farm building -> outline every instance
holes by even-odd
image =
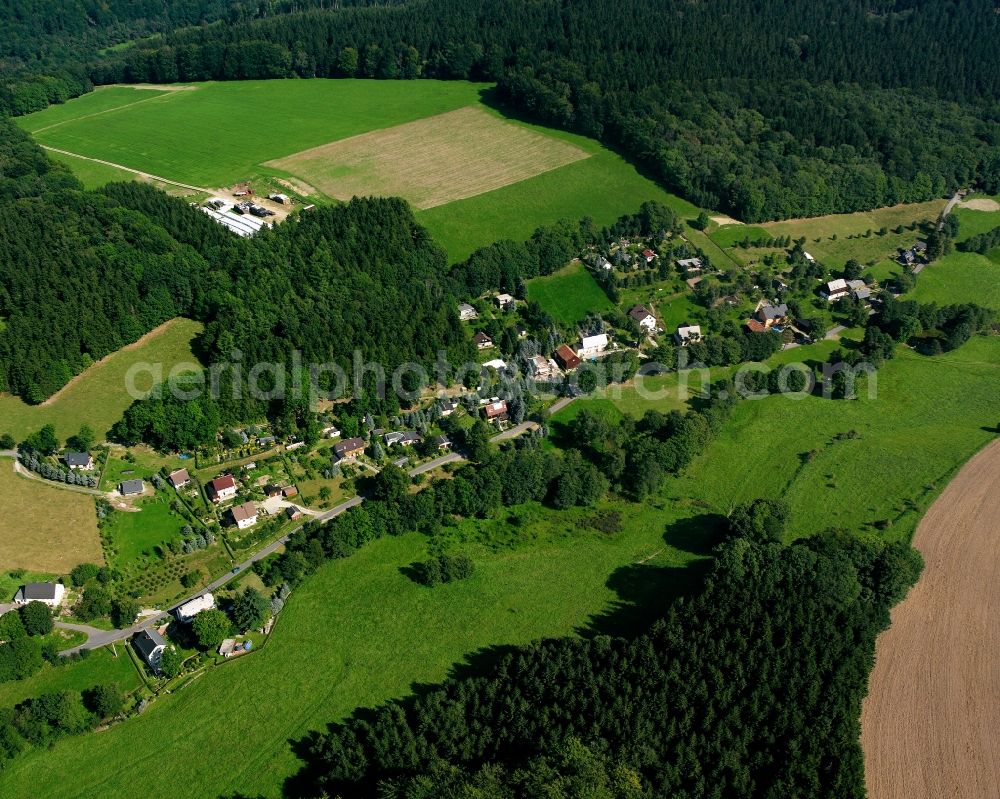
[[[286,205],[291,203],[290,198],[286,195],[282,193],[273,193],[268,195],[268,199],[275,202]]]
[[[561,344],[555,351],[554,356],[556,361],[558,362],[562,369],[568,371],[577,368],[582,362],[579,356],[566,344]]]
[[[214,596],[209,592],[185,603],[178,607],[176,611],[177,620],[184,622],[190,621],[199,613],[206,610],[214,609],[216,606]]]
[[[239,214],[233,211],[230,204],[220,200],[222,205],[217,207],[212,200],[208,205],[202,206],[201,210],[217,222],[226,227],[237,235],[243,237],[250,237],[256,234],[266,223],[262,220]]]
[[[13,597],[14,605],[24,605],[30,602],[40,602],[52,608],[58,607],[61,603],[65,594],[65,586],[60,583],[52,583],[32,582],[21,586]]]

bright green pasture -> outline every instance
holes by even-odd
[[[611,302],[582,263],[575,262],[556,273],[528,281],[528,299],[539,303],[544,310],[558,322],[572,324],[585,319],[589,313],[604,313],[613,307]]]

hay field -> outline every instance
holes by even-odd
[[[80,562],[104,563],[97,526],[94,496],[55,487],[14,474],[12,459],[0,459],[0,491],[5,503],[3,520],[0,524],[0,570],[23,568],[33,572],[64,574]]]
[[[342,200],[365,195],[402,196],[419,209],[427,209],[497,189],[589,157],[589,153],[569,143],[504,121],[480,108],[467,107],[439,115],[333,142],[263,164],[300,176],[329,196]]]
[[[1000,487],[1000,444],[994,443],[975,456],[946,488],[919,525],[913,543],[925,558],[925,570],[919,582],[892,612],[892,625],[878,640],[869,694],[863,705],[861,742],[865,753],[866,783],[870,799],[983,799],[1000,796],[1000,581],[998,571],[1000,560],[1000,510],[995,499]]]

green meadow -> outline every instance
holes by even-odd
[[[210,190],[248,179],[292,178],[308,185],[309,175],[291,175],[262,164],[320,145],[478,104],[489,85],[453,81],[277,80],[194,84],[170,92],[110,86],[17,120],[40,143]],[[620,157],[591,139],[512,119],[517,124],[583,148],[590,157],[489,192],[416,213],[453,262],[501,238],[524,240],[539,226],[567,218],[575,220],[587,215],[606,225],[650,199],[664,202],[686,217],[696,216],[699,209],[658,187]],[[132,177],[128,172],[56,153],[90,187]],[[332,201],[317,194],[307,196],[310,201]],[[481,106],[493,115],[503,116],[491,107]]]
[[[573,324],[586,318],[589,313],[604,313],[613,307],[611,302],[590,273],[580,262],[574,262],[566,267],[550,275],[533,279],[527,282],[528,299],[537,302],[555,321],[566,324]]]
[[[130,369],[140,363],[161,364],[164,377],[178,364],[198,364],[191,348],[192,339],[201,331],[201,324],[190,320],[178,318],[162,327],[137,346],[120,350],[86,369],[74,381],[41,405],[28,405],[18,398],[8,395],[0,395],[0,433],[9,433],[19,440],[46,424],[54,424],[59,439],[64,439],[78,431],[86,423],[101,438],[118,419],[133,400],[126,389],[126,379]],[[141,391],[148,391],[154,383],[147,374],[136,376],[135,387]]]

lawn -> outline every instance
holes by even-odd
[[[117,658],[109,647],[96,650],[84,659],[62,666],[44,665],[40,671],[26,680],[13,681],[0,684],[0,708],[10,707],[27,698],[37,696],[42,693],[59,690],[72,690],[79,691],[101,684],[115,684],[124,694],[140,687],[140,678],[123,647],[117,646]]]
[[[410,694],[413,684],[437,682],[471,655],[491,646],[522,643],[542,636],[621,631],[635,625],[635,602],[662,601],[691,585],[692,573],[676,569],[703,555],[708,538],[682,521],[695,511],[649,504],[624,507],[624,530],[609,535],[578,526],[593,510],[554,514],[531,505],[517,510],[525,537],[534,543],[514,548],[466,543],[478,565],[474,577],[464,582],[431,589],[413,583],[400,569],[427,554],[426,539],[414,534],[375,542],[347,559],[327,564],[292,595],[269,643],[258,652],[215,669],[184,690],[159,699],[139,717],[103,733],[62,740],[50,751],[32,751],[10,763],[0,775],[0,795],[15,797],[131,797],[170,785],[173,798],[237,795],[279,796],[281,783],[299,767],[290,743],[359,708]],[[491,526],[506,529],[506,516],[495,522],[479,521],[462,533],[474,542],[492,536]]]
[[[916,288],[908,297],[924,303],[935,302],[940,305],[971,302],[1000,310],[1000,259],[998,250],[985,256],[974,253],[954,252],[940,259],[926,268],[918,275]]]
[[[184,519],[172,511],[166,498],[159,495],[138,500],[134,505],[141,510],[132,512],[118,511],[114,512],[106,528],[115,551],[114,558],[115,566],[126,567],[131,563],[145,557],[153,555],[156,547],[178,536],[181,528],[185,523]]]
[[[530,280],[527,285],[528,299],[537,302],[557,322],[565,324],[574,324],[586,318],[589,313],[605,313],[614,306],[582,263],[575,262],[551,275]]]
[[[104,563],[97,527],[95,501],[92,495],[61,488],[14,474],[11,459],[0,458],[0,490],[5,506],[0,538],[0,564],[4,570],[21,568],[36,572],[64,574],[81,562]]]
[[[46,424],[54,424],[59,438],[63,439],[77,432],[86,423],[102,438],[133,400],[126,389],[126,376],[134,364],[161,364],[164,377],[178,364],[191,364],[197,369],[197,361],[191,350],[192,339],[201,331],[201,325],[190,320],[178,318],[164,326],[137,346],[124,348],[88,368],[72,382],[41,405],[33,406],[9,395],[0,395],[0,433],[8,432],[19,440]],[[153,382],[148,371],[135,377],[135,387],[140,391],[148,391]]]
[[[322,146],[347,147],[343,140],[368,134],[376,141],[407,131],[391,129],[465,108],[493,118],[487,129],[536,148],[529,167],[504,176],[492,169],[491,184],[480,175],[477,190],[493,189],[416,213],[454,262],[463,259],[473,250],[501,238],[524,240],[539,226],[564,218],[579,219],[587,214],[603,225],[636,210],[644,200],[660,200],[688,219],[698,215],[698,209],[662,189],[613,152],[585,137],[510,119],[480,101],[488,85],[453,81],[278,80],[193,84],[194,89],[154,94],[130,88],[108,87],[19,119],[19,125],[37,133],[38,142],[209,189],[249,179],[295,178],[312,200],[323,201],[323,195],[311,181],[312,175],[294,171],[302,166],[282,162],[283,168],[265,165]],[[323,183],[332,197],[349,196],[364,185],[337,186],[337,180],[349,176],[326,163],[317,168],[316,183]],[[122,176],[118,171],[63,156],[90,186]],[[497,159],[481,135],[465,147],[466,153],[479,152],[484,161]],[[524,163],[523,147],[493,146],[506,151],[505,168]],[[406,186],[395,186],[392,180],[372,184],[369,190],[408,191]],[[416,142],[403,141],[400,146],[415,152]],[[440,165],[442,174],[452,168],[451,162]],[[705,236],[705,246],[717,249]]]
[[[709,238],[721,248],[731,248],[737,243],[747,239],[753,242],[772,238],[775,234],[759,226],[735,225],[729,225],[719,226],[709,234]]]

